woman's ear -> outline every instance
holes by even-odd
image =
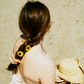
[[[13,54],[12,56],[11,54],[10,61],[13,65],[14,64],[20,63],[21,60],[20,59],[16,59],[15,56],[15,54]]]

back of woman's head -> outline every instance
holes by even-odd
[[[38,44],[43,38],[45,34],[49,29],[50,27],[49,22],[50,24],[50,14],[48,9],[45,5],[40,2],[37,1],[35,2],[28,1],[24,6],[21,11],[19,17],[19,27],[22,32],[26,37],[24,44],[21,45],[18,50],[15,54],[15,58],[18,59],[22,59],[22,58],[27,51],[26,52],[25,48],[28,44],[31,48],[32,47]],[[11,71],[17,68],[19,64],[10,64],[7,69]],[[22,56],[21,53],[22,53],[23,53]],[[21,55],[21,56],[22,57],[18,56]],[[19,54],[18,53],[19,51]]]
[[[19,27],[20,29],[23,33],[24,34],[27,36],[27,44],[28,44],[32,45],[33,43],[33,45],[38,44],[43,37],[46,32],[47,32],[49,28],[50,16],[48,8],[43,4],[37,1],[38,2],[27,2],[22,9],[19,17]]]

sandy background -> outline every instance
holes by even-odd
[[[51,16],[51,20],[52,24],[50,32],[45,37],[44,42],[43,44],[44,48],[50,56],[54,62],[60,61],[61,60],[65,58],[68,58],[79,57],[81,63],[84,69],[84,0],[39,0],[42,2],[49,8]],[[18,16],[22,6],[28,0],[0,0],[0,84],[8,84],[11,79],[11,72],[9,72],[5,70],[9,63],[10,63],[9,58],[11,56],[14,44],[16,40],[19,36],[21,33],[18,26]]]

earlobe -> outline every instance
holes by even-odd
[[[12,56],[11,54],[10,61],[13,65],[14,64],[20,63],[20,60],[15,58],[15,54],[13,54]]]

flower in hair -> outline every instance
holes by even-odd
[[[20,58],[21,57],[23,56],[23,52],[22,51],[18,51],[17,54]]]
[[[32,46],[28,45],[25,47],[27,52],[28,51],[32,48],[30,47]]]

